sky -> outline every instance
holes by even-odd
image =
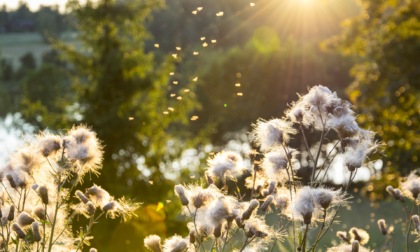
[[[6,5],[9,10],[18,8],[19,2],[22,2],[27,3],[28,7],[33,11],[37,10],[40,6],[41,5],[47,5],[49,6],[58,4],[60,7],[58,8],[62,11],[64,11],[65,3],[66,5],[67,0],[0,0],[0,6]]]

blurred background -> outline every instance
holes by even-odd
[[[26,1],[0,0],[0,165],[4,165],[10,152],[19,147],[24,135],[46,129],[55,132],[68,129],[76,123],[91,126],[105,145],[105,158],[101,176],[85,182],[87,187],[96,182],[117,197],[124,195],[143,203],[137,217],[127,223],[116,221],[103,221],[95,227],[92,245],[102,251],[142,251],[143,238],[153,232],[163,236],[188,233],[183,218],[178,215],[180,206],[173,192],[173,186],[178,183],[199,183],[208,156],[225,148],[238,150],[245,154],[251,149],[248,133],[258,118],[269,119],[282,116],[285,109],[311,86],[322,84],[354,103],[362,126],[377,132],[377,138],[386,146],[370,166],[365,167],[368,172],[354,188],[356,202],[354,211],[364,211],[359,228],[375,226],[374,220],[398,209],[383,192],[386,185],[398,186],[398,178],[419,167],[420,61],[420,2],[413,0],[252,0],[91,0],[34,0]],[[382,239],[374,227],[370,245],[378,247]],[[344,218],[342,226],[352,227],[356,220]],[[396,224],[401,222],[402,213],[394,218]]]

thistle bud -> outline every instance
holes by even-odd
[[[254,199],[252,201],[251,199],[249,206],[247,210],[243,212],[242,216],[242,220],[246,220],[249,219],[253,212],[259,205],[259,204],[258,200]]]
[[[214,181],[208,172],[205,173],[205,174],[208,185],[214,184]]]
[[[170,251],[177,252],[182,252],[186,250],[188,245],[186,241],[184,240],[179,241],[178,244]]]
[[[417,232],[420,232],[420,220],[418,215],[413,215],[411,218],[415,225],[415,228]]]
[[[347,233],[343,231],[338,231],[336,234],[336,236],[343,240],[344,242],[349,243],[350,241],[348,237],[347,238]]]
[[[235,221],[237,225],[239,228],[243,228],[244,226],[244,225],[241,218],[239,216],[235,218]]]
[[[255,237],[262,238],[264,238],[268,236],[269,235],[265,232],[261,231],[257,231],[254,233]]]
[[[38,189],[38,193],[41,199],[43,204],[47,205],[49,203],[48,192],[48,188],[44,186],[40,186]]]
[[[222,230],[222,224],[218,224],[215,228],[213,233],[216,238],[219,238],[221,236]]]
[[[176,185],[175,187],[175,191],[179,197],[182,205],[187,206],[189,203],[189,201],[185,194],[185,191],[183,186],[181,185]]]
[[[247,238],[250,238],[254,236],[254,234],[253,230],[248,230],[245,234]]]
[[[94,215],[95,211],[95,207],[93,203],[90,201],[86,204],[86,209],[88,214],[90,215]]]
[[[267,197],[266,198],[263,204],[262,203],[260,210],[261,208],[261,211],[265,212],[269,209],[268,208],[272,202],[273,200],[273,196],[270,195]]]
[[[234,220],[235,216],[232,214],[228,215],[226,218],[227,223],[228,221],[228,225]]]
[[[400,189],[394,189],[395,196],[394,197],[398,200],[403,203],[405,202],[405,198]]]
[[[192,198],[193,204],[195,208],[199,208],[203,206],[206,199],[205,200],[206,196],[204,194],[200,193],[199,193]]]
[[[41,235],[39,229],[39,222],[36,222],[36,221],[32,223],[32,228],[33,238],[35,242],[39,242],[41,239]]]
[[[22,212],[18,215],[17,222],[19,225],[19,226],[24,227],[29,225],[33,223],[34,221],[34,220],[30,215],[25,212]]]
[[[270,181],[268,189],[268,193],[270,194],[274,193],[277,186],[277,181],[273,180],[271,181]]]
[[[7,224],[8,220],[9,219],[5,216],[4,216],[0,218],[1,224],[3,226],[5,226]]]
[[[76,196],[85,204],[89,201],[87,197],[86,197],[84,193],[79,190],[78,189],[75,193]]]
[[[7,174],[6,177],[7,178],[9,182],[11,187],[15,189],[17,186],[14,180],[12,175],[11,174]]]
[[[116,208],[117,204],[115,201],[112,201],[108,203],[104,206],[103,206],[102,210],[106,212],[107,211],[112,210]]]
[[[352,248],[351,252],[359,252],[359,249],[360,245],[359,241],[355,240],[352,242]]]
[[[38,189],[39,185],[38,184],[34,184],[30,187],[35,191]]]
[[[13,231],[15,231],[19,239],[23,239],[25,238],[25,234],[23,230],[21,228],[17,223],[13,223],[12,228]]]
[[[46,220],[46,216],[44,207],[40,206],[36,207],[33,211],[33,213],[38,219],[42,220]]]
[[[193,230],[191,229],[189,233],[189,239],[191,244],[194,244],[196,240],[197,236],[196,238],[196,234],[195,230]]]
[[[312,216],[312,212],[309,212],[302,214],[303,219],[304,223],[304,224],[309,225],[311,222]]]
[[[396,200],[403,202],[405,202],[405,199],[402,193],[399,189],[395,189],[391,186],[390,185],[386,187],[386,191],[391,194],[394,198]]]
[[[12,221],[14,219],[15,207],[14,205],[11,205],[9,209],[8,218],[7,216],[8,221]]]
[[[377,221],[378,225],[378,226],[380,230],[383,235],[386,235],[388,232],[385,220],[383,219],[381,219]]]
[[[269,190],[263,190],[262,193],[263,196],[265,197],[269,195],[270,194]]]

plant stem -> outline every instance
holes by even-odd
[[[282,146],[286,154],[286,157],[289,164],[292,175],[290,176],[288,169],[286,168],[287,175],[290,182],[289,188],[290,198],[291,202],[293,200],[292,185],[295,193],[296,193],[296,189],[293,177],[293,173],[292,164],[290,158],[288,157],[288,153],[286,148],[284,144],[282,144]],[[295,223],[296,222],[292,221],[293,231],[293,240],[294,252],[296,249],[296,235],[294,231],[295,229]],[[292,211],[292,220],[294,219],[294,215]]]
[[[302,124],[300,124],[300,129],[302,133],[303,138],[305,146],[308,152],[308,153],[312,160],[314,160],[314,159],[311,152],[310,151],[310,150],[307,139],[306,138],[306,134],[305,136],[304,130]]]
[[[303,237],[302,240],[302,244],[301,249],[302,247],[301,251],[305,251],[306,245],[306,241],[307,235],[309,228],[309,224],[306,224],[305,232]]]
[[[408,224],[406,236],[406,251],[409,252],[409,235],[411,227],[411,221],[410,219],[414,209],[415,203],[415,201],[411,209],[410,213],[408,217]]]
[[[314,244],[312,246],[308,251],[313,250],[311,251],[315,252],[316,247],[320,240],[320,237],[325,226],[325,223],[327,214],[326,209],[323,209],[324,214],[323,215],[323,222],[316,239]]]
[[[52,252],[51,251],[53,244],[53,238],[54,234],[55,226],[57,220],[57,216],[59,207],[60,196],[61,186],[61,174],[58,175],[57,192],[57,198],[56,205],[54,213],[54,216],[51,228],[50,238],[49,241],[48,252]]]
[[[83,247],[83,246],[85,239],[89,234],[94,223],[95,217],[95,211],[90,217],[88,227],[87,225],[86,231],[83,235],[79,244],[76,250],[76,252],[82,249]]]
[[[311,183],[313,183],[315,178],[315,171],[317,167],[317,165],[321,151],[322,147],[322,142],[323,144],[325,130],[323,129],[321,132],[320,142],[319,145],[317,153],[315,160],[313,160],[314,162],[314,166],[312,172],[311,179]]]
[[[253,198],[255,187],[257,173],[257,169],[255,163],[254,165],[254,169],[253,167],[254,171],[253,182],[250,198],[250,202]]]
[[[17,239],[16,247],[15,251],[18,252],[19,250],[19,246],[20,238]]]
[[[197,238],[199,246],[199,250],[200,250],[202,246],[203,246],[203,251],[204,250],[205,250],[204,246],[202,245],[201,240],[201,238],[198,231],[196,223],[196,218],[197,210],[198,210],[196,207],[194,214],[192,214],[192,213],[188,205],[187,204],[187,208],[190,214],[193,218],[193,222],[194,226],[197,236]]]
[[[1,183],[6,192],[9,197],[9,198],[14,206],[17,207],[13,200],[13,199],[9,193],[6,187],[2,181]]]
[[[43,222],[43,236],[42,251],[45,251],[46,234],[46,230],[47,214],[47,204],[44,204],[45,216],[45,220]]]
[[[321,172],[324,168],[324,167],[330,156],[333,151],[334,151],[338,144],[339,143],[342,141],[340,140],[336,142],[327,155],[324,162],[323,163],[321,167],[322,168],[317,174],[315,177],[315,181],[321,173]],[[338,149],[332,158],[329,162],[329,164],[326,171],[325,172],[322,180],[321,181],[321,182],[324,181],[325,177],[330,166],[333,160],[334,160],[338,153]]]
[[[245,247],[251,243],[255,238],[255,236],[254,236],[248,241],[249,238],[247,237],[244,242],[244,243],[239,252],[242,252],[245,248]]]

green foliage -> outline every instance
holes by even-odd
[[[106,185],[116,195],[130,195],[146,202],[155,202],[163,199],[173,185],[169,183],[151,187],[138,167],[139,157],[145,157],[145,165],[151,173],[150,180],[160,181],[165,178],[164,170],[168,168],[167,164],[181,150],[180,145],[176,145],[168,151],[168,141],[173,141],[175,133],[182,136],[182,127],[189,122],[189,114],[197,105],[193,87],[185,86],[191,91],[187,93],[169,86],[170,74],[175,68],[172,58],[166,57],[157,63],[152,53],[145,52],[144,48],[145,40],[150,37],[144,26],[145,21],[149,16],[151,10],[160,6],[159,1],[124,1],[104,0],[93,3],[82,4],[77,1],[70,1],[69,6],[77,20],[80,47],[76,48],[71,45],[57,41],[55,46],[70,66],[71,82],[75,91],[76,103],[67,105],[77,105],[76,111],[81,115],[78,122],[91,126],[105,143],[104,171],[100,179],[92,178],[95,182]],[[119,243],[109,244],[110,238],[114,234],[106,230],[114,230],[117,223],[105,224],[96,231],[96,235],[101,234],[95,246],[101,251],[115,251]],[[128,251],[139,246],[139,243],[132,243],[125,247]],[[177,93],[182,99],[171,98],[170,93]],[[73,121],[65,113],[64,120]],[[140,229],[133,225],[134,230]],[[118,236],[125,234],[120,232]]]
[[[27,122],[42,129],[46,125],[54,125],[64,127],[68,127],[70,119],[72,118],[70,111],[66,111],[66,105],[74,99],[68,82],[64,77],[66,73],[65,70],[54,65],[50,64],[43,64],[40,68],[27,74],[22,82],[22,87],[23,95],[21,103],[23,116],[29,121]]]
[[[175,69],[169,58],[160,63],[154,62],[153,54],[144,52],[144,42],[147,37],[147,33],[143,25],[144,21],[150,13],[151,8],[158,7],[158,2],[131,1],[122,3],[117,1],[101,1],[95,4],[89,3],[84,7],[75,1],[71,1],[70,6],[78,20],[78,24],[82,46],[82,51],[68,45],[58,42],[57,47],[74,67],[73,82],[80,105],[83,122],[98,130],[98,134],[107,144],[105,151],[107,155],[106,161],[114,163],[109,169],[109,182],[114,181],[117,170],[124,180],[136,181],[140,176],[133,153],[145,155],[160,156],[164,153],[166,142],[170,137],[166,131],[173,123],[185,124],[188,120],[187,114],[195,105],[193,93],[184,96],[182,101],[168,99],[171,88],[168,84],[169,80],[169,73]],[[160,159],[147,158],[147,166],[156,168],[160,164]],[[172,106],[174,111],[166,116],[162,113]],[[128,162],[125,167],[119,167],[115,163]]]
[[[344,23],[342,34],[329,40],[327,44],[337,49],[345,55],[353,57],[356,61],[351,71],[354,81],[348,90],[351,99],[362,109],[364,116],[359,117],[360,122],[372,127],[378,132],[378,136],[387,144],[386,155],[387,165],[406,173],[417,167],[420,149],[420,140],[418,132],[420,125],[419,115],[420,109],[420,91],[419,86],[420,72],[418,67],[420,63],[418,55],[420,48],[420,22],[418,18],[420,11],[420,2],[407,0],[403,1],[380,0],[382,1],[361,1],[363,10],[361,15]]]

